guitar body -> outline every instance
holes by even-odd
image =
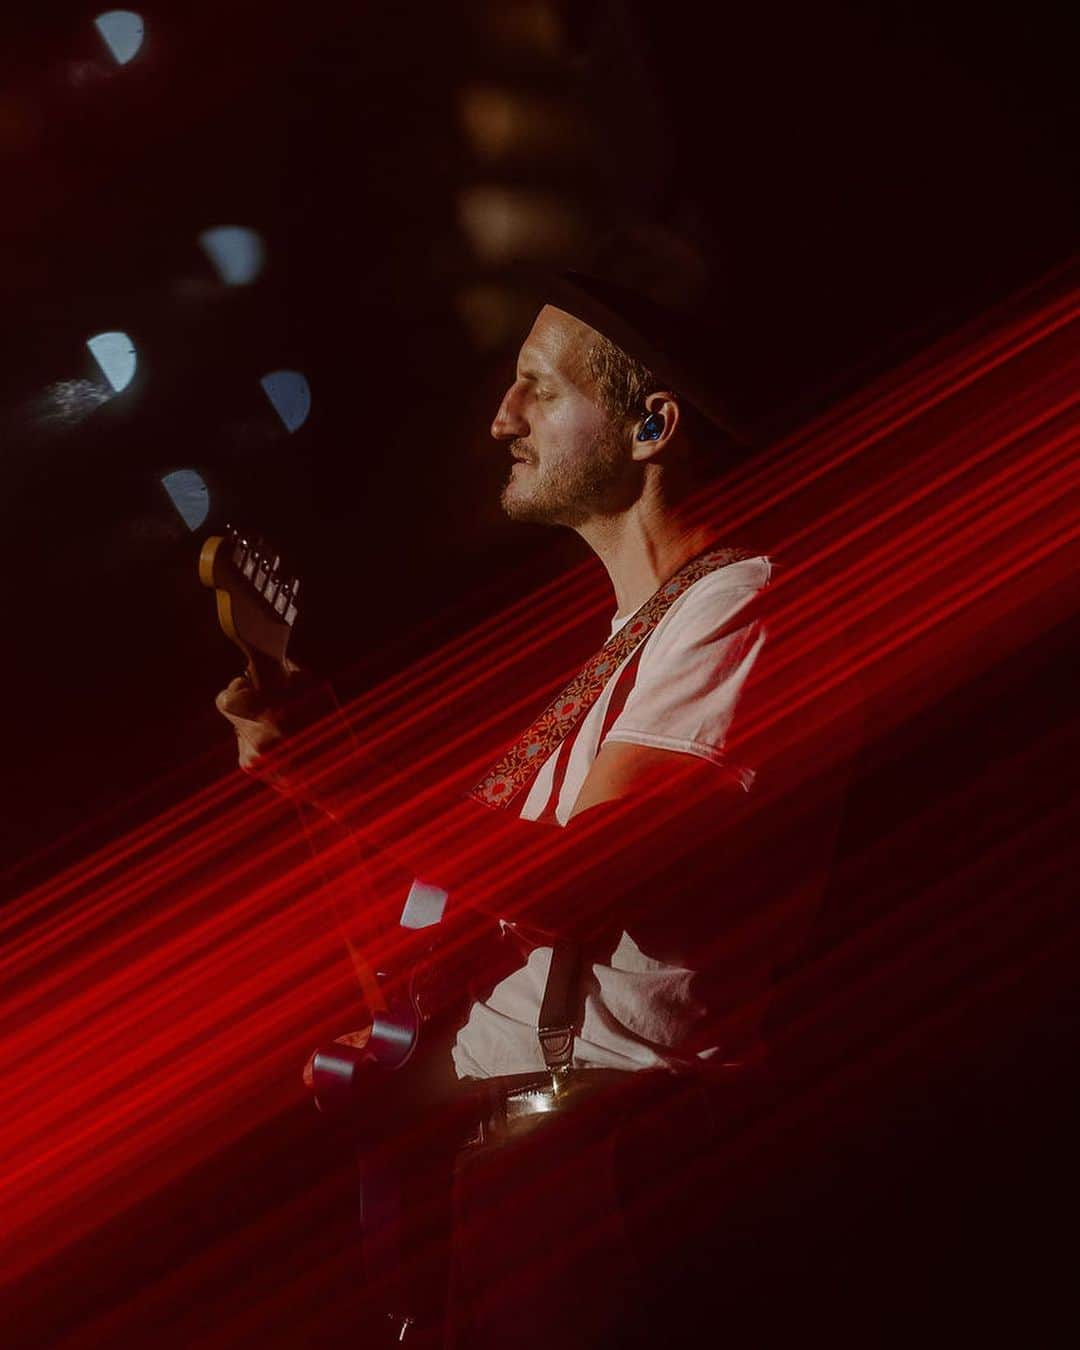
[[[427,1111],[447,1105],[459,1095],[452,1068],[451,1045],[467,1011],[469,978],[480,964],[487,968],[486,981],[493,984],[520,961],[499,936],[490,958],[470,948],[468,971],[444,955],[450,944],[425,943],[422,950],[406,960],[398,977],[380,971],[380,988],[385,1006],[375,1013],[363,1043],[352,1046],[336,1042],[316,1050],[312,1062],[312,1090],[318,1108],[326,1113],[367,1115],[369,1095],[379,1079],[407,1067],[406,1079],[421,1090]],[[441,1068],[431,1064],[433,1055]],[[407,1097],[411,1088],[400,1089]]]

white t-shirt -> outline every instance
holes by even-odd
[[[580,725],[546,761],[526,795],[521,818],[566,823],[601,744],[620,741],[684,753],[713,762],[747,791],[754,781],[754,767],[729,761],[724,746],[741,697],[766,638],[764,621],[755,617],[732,631],[732,620],[770,580],[771,565],[765,557],[734,562],[698,580],[673,603],[648,639],[624,660]],[[593,963],[587,979],[582,1027],[575,1041],[573,1065],[638,1070],[665,1067],[677,1071],[693,1062],[675,1048],[688,1040],[709,1012],[692,996],[693,971],[648,957],[625,932],[607,963]],[[485,1001],[475,1003],[452,1051],[458,1077],[488,1077],[545,1069],[537,1034],[537,1022],[551,958],[550,946],[532,950],[525,965],[500,982]],[[749,1050],[743,1035],[740,1044],[711,1046],[697,1052],[697,1058],[739,1059]],[[628,620],[615,618],[613,634]]]

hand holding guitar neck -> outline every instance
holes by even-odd
[[[282,752],[285,741],[301,728],[336,709],[332,693],[288,658],[287,648],[298,612],[299,578],[284,575],[277,554],[260,541],[252,541],[228,526],[224,535],[209,538],[202,547],[198,571],[203,584],[215,590],[220,627],[245,655],[246,670],[217,695],[216,706],[237,732],[240,767],[282,792],[303,796],[299,763],[288,763]]]

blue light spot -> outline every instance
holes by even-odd
[[[311,406],[311,395],[308,383],[303,374],[295,371],[281,370],[264,375],[259,382],[289,433],[295,432],[307,420]]]
[[[137,356],[135,346],[127,334],[118,331],[101,333],[88,339],[86,344],[113,391],[118,394],[129,385],[134,377],[137,364]]]
[[[178,512],[190,530],[194,531],[203,524],[209,514],[209,495],[207,486],[200,474],[190,469],[180,469],[165,475],[161,481]]]
[[[222,282],[230,286],[240,286],[250,284],[262,271],[265,260],[265,249],[262,239],[253,229],[237,226],[219,226],[202,231],[198,237],[199,243],[215,268]]]
[[[131,61],[142,47],[145,33],[143,18],[138,14],[130,11],[117,10],[103,13],[94,20],[94,24],[116,62],[122,65]]]

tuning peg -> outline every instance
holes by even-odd
[[[299,586],[299,578],[294,577],[283,590],[287,597],[282,616],[287,625],[292,627],[298,615],[298,609],[296,603],[296,597]]]
[[[279,570],[280,566],[280,555],[275,553],[268,569],[266,581],[262,589],[262,594],[269,604],[273,604],[282,580]]]

